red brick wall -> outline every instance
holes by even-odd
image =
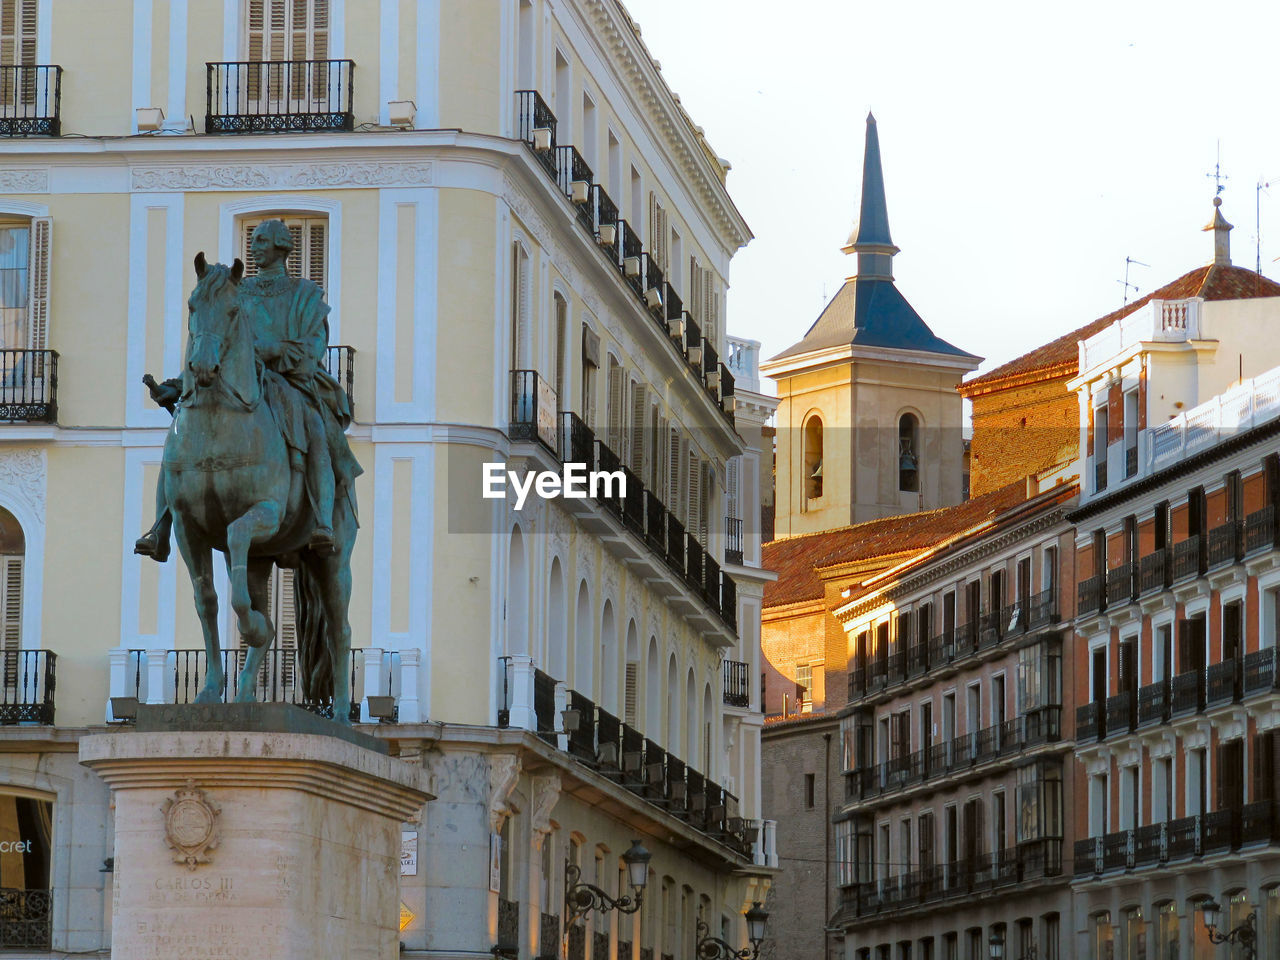
[[[1079,410],[1076,396],[1066,390],[1066,376],[973,397],[973,432],[970,469],[970,493],[975,496],[997,489],[1076,455],[1079,441]]]

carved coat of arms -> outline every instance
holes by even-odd
[[[195,870],[199,864],[211,862],[209,851],[217,846],[217,819],[221,810],[209,802],[202,791],[195,786],[194,780],[188,779],[185,786],[177,790],[172,798],[166,799],[163,808],[166,842],[173,851],[175,863],[185,863],[190,870]]]

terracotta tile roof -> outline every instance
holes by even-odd
[[[1026,500],[1026,480],[1019,481],[952,507],[873,520],[830,531],[772,541],[763,547],[763,568],[778,572],[778,580],[765,586],[764,607],[823,599],[824,589],[819,570],[826,567],[871,560],[925,549],[982,521],[1005,511]]]
[[[1142,308],[1150,301],[1200,297],[1210,301],[1280,296],[1280,284],[1247,269],[1235,266],[1206,265],[1193,270],[1125,307],[1091,322],[963,384],[959,388],[962,395],[969,396],[1004,379],[1042,372],[1054,372],[1070,377],[1078,372],[1078,341],[1094,335],[1118,320]]]

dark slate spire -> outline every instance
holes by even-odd
[[[866,122],[863,174],[859,222],[847,245],[843,249],[846,254],[856,253],[858,258],[856,277],[864,279],[892,279],[892,257],[900,250],[891,242],[876,120],[869,112]]]

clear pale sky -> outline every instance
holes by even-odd
[[[938,335],[986,359],[985,370],[1121,306],[1126,256],[1150,265],[1129,268],[1139,296],[1212,259],[1211,235],[1199,231],[1211,218],[1217,142],[1226,176],[1222,212],[1232,224],[1232,262],[1254,268],[1256,184],[1275,179],[1261,195],[1262,273],[1280,279],[1280,74],[1275,67],[1280,39],[1280,3],[1082,2],[1067,6],[1023,2],[962,4],[892,0],[624,0],[669,83],[719,154],[732,162],[729,191],[757,237],[733,259],[727,309],[729,333],[760,339],[766,359],[801,337],[852,268],[840,249],[857,215],[865,115],[871,109],[878,121],[899,289]]]

